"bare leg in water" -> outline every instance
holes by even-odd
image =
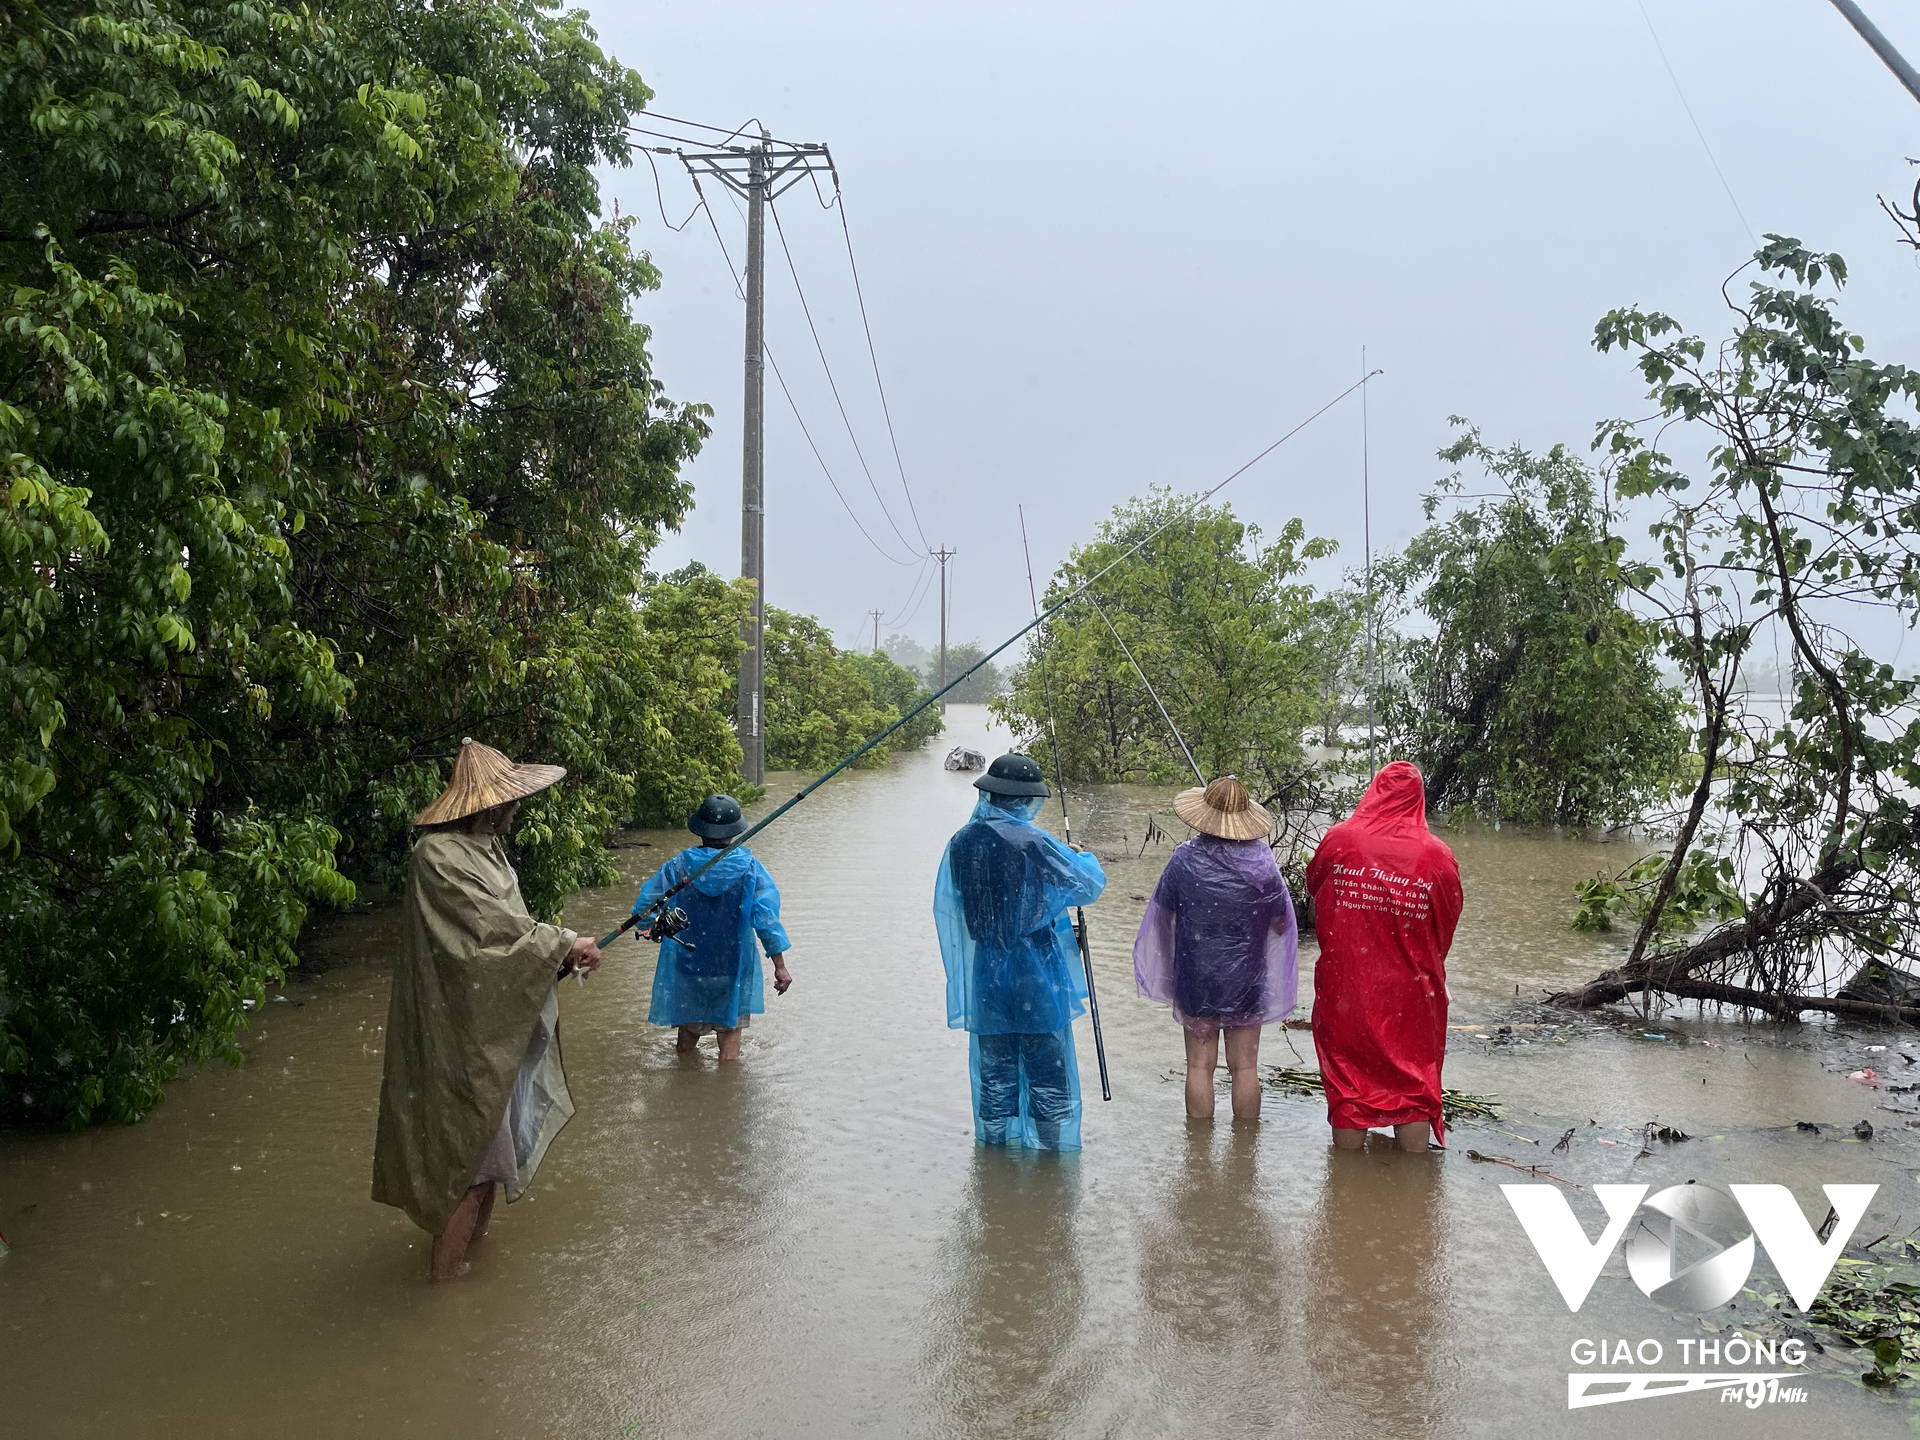
[[[492,1187],[490,1183],[469,1188],[451,1212],[440,1232],[435,1235],[430,1246],[430,1278],[435,1281],[451,1280],[459,1275],[480,1214],[484,1196],[490,1206]]]
[[[722,1062],[738,1061],[740,1057],[742,1027],[720,1028],[715,1031],[718,1041],[718,1059]]]
[[[1394,1126],[1394,1137],[1399,1149],[1410,1153],[1424,1153],[1428,1150],[1432,1133],[1430,1121],[1419,1121]],[[1367,1130],[1334,1128],[1332,1132],[1336,1148],[1346,1150],[1358,1150],[1363,1147]]]
[[[1214,1078],[1217,1065],[1219,1032],[1215,1031],[1203,1038],[1190,1029],[1183,1028],[1186,1056],[1185,1101],[1188,1118],[1211,1119],[1215,1112]]]
[[[1256,1120],[1260,1117],[1262,1092],[1258,1076],[1257,1060],[1260,1038],[1260,1026],[1239,1026],[1228,1028],[1225,1033],[1226,1062],[1232,1077],[1232,1109],[1235,1120]]]
[[[489,1183],[480,1202],[470,1243],[479,1241],[488,1233],[498,1188],[495,1184]]]
[[[676,1052],[682,1054],[688,1054],[696,1052],[698,1047],[699,1036],[694,1030],[687,1026],[679,1026],[676,1041]]]

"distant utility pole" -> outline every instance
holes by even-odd
[[[701,174],[715,176],[748,203],[748,237],[745,288],[745,389],[743,411],[743,456],[741,576],[754,584],[752,615],[742,624],[735,724],[743,751],[742,774],[752,784],[764,783],[764,623],[765,611],[764,518],[764,211],[766,204],[812,172],[833,170],[825,145],[777,145],[762,126],[760,143],[750,146],[733,145],[707,152],[678,152],[698,187]]]
[[[877,609],[868,612],[872,618],[874,627],[873,634],[873,652],[879,652],[881,648],[880,643],[880,624],[883,611]]]
[[[958,552],[944,547],[931,553],[940,564],[940,582],[941,600],[940,605],[939,690],[944,691],[947,684],[947,641],[948,619],[947,562]],[[941,714],[945,714],[946,700],[941,700]]]
[[[1916,100],[1920,100],[1920,76],[1853,0],[1831,0],[1835,7],[1875,52]]]

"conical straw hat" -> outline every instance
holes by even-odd
[[[414,826],[439,825],[467,817],[495,806],[530,796],[560,781],[567,773],[564,767],[539,764],[516,764],[498,750],[468,738],[463,741],[447,787],[433,802],[414,817]]]
[[[1264,839],[1272,832],[1272,819],[1264,808],[1252,801],[1243,785],[1233,776],[1218,777],[1203,788],[1195,786],[1183,792],[1174,799],[1175,814],[1192,828],[1213,836],[1234,840]]]

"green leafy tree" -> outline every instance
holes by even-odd
[[[900,717],[930,697],[930,692],[914,672],[894,662],[884,652],[876,651],[866,655],[847,654],[842,658],[865,679],[874,703]],[[905,725],[896,737],[889,740],[887,753],[923,747],[927,741],[942,732],[944,725],[937,706],[929,706]]]
[[[946,700],[955,703],[986,704],[1006,690],[1006,679],[1001,669],[990,661],[947,693]],[[949,646],[947,653],[947,676],[950,681],[960,676],[983,659],[985,651],[977,642],[969,641]],[[939,659],[936,651],[920,672],[923,683],[931,689],[938,687]]]
[[[766,762],[770,768],[816,772],[827,769],[903,715],[903,705],[925,696],[915,677],[878,652],[864,657],[839,653],[828,630],[817,619],[770,607],[766,609]],[[916,748],[942,727],[932,710],[859,761],[857,769],[881,767],[897,749]]]
[[[1471,809],[1517,822],[1581,827],[1630,822],[1665,795],[1681,770],[1687,735],[1680,719],[1680,696],[1659,676],[1657,629],[1629,609],[1627,588],[1610,568],[1583,563],[1614,545],[1591,470],[1559,445],[1540,457],[1516,447],[1495,452],[1471,428],[1440,455],[1451,464],[1474,463],[1505,496],[1462,504],[1454,498],[1464,487],[1457,471],[1425,502],[1429,523],[1401,552],[1375,565],[1376,596],[1389,618],[1416,611],[1432,626],[1432,635],[1404,635],[1389,645],[1386,670],[1394,677],[1378,704],[1389,752],[1420,763],[1434,807]]]
[[[992,701],[995,713],[1021,734],[1057,733],[1060,767],[1068,781],[1177,781],[1192,777],[1182,750],[1114,636],[1122,637],[1208,777],[1232,772],[1268,794],[1291,785],[1303,764],[1302,741],[1321,703],[1309,641],[1317,622],[1313,591],[1300,577],[1307,562],[1333,553],[1333,542],[1308,538],[1296,519],[1270,542],[1230,510],[1157,490],[1116,508],[1090,543],[1076,548],[1051,579],[1045,603],[1049,606],[1118,559],[1092,592],[1043,626],[1027,658],[1011,672],[1009,694]],[[1136,553],[1124,555],[1129,546],[1170,519],[1177,521]],[[1053,766],[1051,746],[1034,745],[1035,755]]]
[[[1711,346],[1667,315],[1630,308],[1609,313],[1596,328],[1596,347],[1632,354],[1656,404],[1652,422],[1612,422],[1601,430],[1619,496],[1649,509],[1657,560],[1641,562],[1604,548],[1587,561],[1634,589],[1658,622],[1667,656],[1682,673],[1695,709],[1695,779],[1673,819],[1671,845],[1637,876],[1636,931],[1626,961],[1554,1001],[1583,1008],[1633,997],[1650,1009],[1656,995],[1745,1006],[1786,1018],[1806,1010],[1920,1021],[1920,1009],[1841,994],[1848,971],[1912,957],[1920,906],[1920,684],[1876,658],[1844,627],[1861,614],[1892,614],[1910,627],[1920,614],[1920,450],[1920,373],[1868,357],[1865,340],[1847,328],[1822,284],[1846,279],[1840,256],[1814,254],[1795,240],[1770,235],[1754,257],[1760,276],[1733,310],[1731,336]],[[1755,696],[1742,677],[1762,636],[1789,648],[1795,689],[1785,710]],[[1686,473],[1658,445],[1670,430],[1706,455],[1704,474]],[[1716,876],[1739,897],[1721,910],[1696,911],[1700,878]],[[1676,907],[1706,925],[1678,925],[1667,918]]]
[[[181,1061],[235,1059],[243,1008],[289,965],[306,906],[349,898],[347,872],[399,879],[409,815],[436,791],[463,734],[569,765],[570,782],[531,807],[519,857],[530,900],[549,915],[572,887],[610,874],[597,840],[617,815],[666,807],[738,766],[732,736],[685,713],[735,651],[715,629],[737,621],[741,596],[722,585],[635,606],[647,547],[689,504],[679,467],[705,434],[704,411],[662,397],[631,305],[658,281],[624,222],[600,220],[593,166],[626,161],[625,121],[649,98],[637,76],[600,53],[581,17],[533,3],[201,7],[172,0],[16,4],[0,29],[0,552],[0,715],[8,758],[0,767],[0,1106],[67,1123],[140,1116]],[[648,781],[667,727],[679,759]]]

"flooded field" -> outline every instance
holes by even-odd
[[[1612,847],[1514,832],[1457,834],[1467,909],[1450,963],[1454,1025],[1447,1084],[1501,1097],[1502,1120],[1455,1130],[1446,1155],[1332,1154],[1319,1104],[1270,1094],[1258,1125],[1184,1119],[1176,1023],[1132,994],[1130,939],[1169,846],[1145,844],[1146,820],[1171,792],[1103,790],[1075,828],[1108,862],[1109,890],[1089,913],[1115,1099],[1101,1104],[1090,1032],[1080,1024],[1086,1150],[1070,1157],[990,1153],[972,1143],[965,1035],[944,1029],[943,982],[930,911],[934,865],[975,795],[939,758],[955,742],[995,752],[982,709],[954,706],[947,735],[922,754],[836,782],[753,843],[782,887],[796,985],[747,1031],[744,1063],[723,1072],[644,1022],[654,950],[628,938],[584,987],[562,987],[562,1042],[578,1110],[525,1202],[502,1209],[460,1283],[427,1286],[422,1232],[367,1197],[395,912],[333,919],[311,941],[314,962],[254,1022],[246,1065],[183,1079],[146,1124],[67,1135],[0,1135],[0,1379],[0,1428],[10,1435],[1117,1436],[1700,1434],[1907,1433],[1911,1402],[1864,1391],[1852,1356],[1813,1355],[1805,1404],[1748,1409],[1699,1393],[1567,1412],[1575,1340],[1660,1338],[1675,1371],[1675,1342],[1746,1320],[1752,1300],[1704,1318],[1665,1311],[1635,1289],[1616,1254],[1578,1315],[1567,1312],[1497,1188],[1524,1177],[1466,1151],[1545,1165],[1575,1183],[1789,1183],[1809,1217],[1824,1214],[1823,1182],[1880,1185],[1857,1240],[1920,1227],[1920,1108],[1845,1077],[1863,1066],[1903,1073],[1920,1044],[1865,1028],[1748,1026],[1732,1019],[1544,1015],[1533,1002],[1604,967],[1616,942],[1567,929],[1574,881],[1632,856]],[[603,932],[684,837],[660,832],[621,852],[623,886],[574,898],[569,924]],[[1308,1033],[1271,1028],[1261,1059],[1312,1065]],[[1643,1148],[1637,1128],[1655,1119],[1695,1138]],[[1592,1194],[1568,1191],[1591,1236],[1602,1218]],[[1779,1288],[1763,1258],[1754,1287]]]

